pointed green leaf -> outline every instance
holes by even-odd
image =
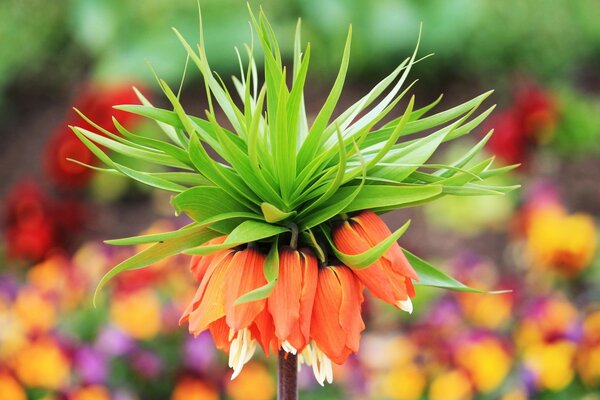
[[[98,284],[94,294],[94,305],[98,294],[101,290],[110,280],[121,272],[142,268],[150,265],[167,257],[181,253],[186,250],[203,244],[214,238],[218,237],[220,234],[204,227],[199,227],[195,229],[191,229],[184,234],[176,237],[167,239],[148,248],[133,256],[117,265],[104,275]]]
[[[403,251],[411,265],[419,277],[419,281],[415,282],[418,285],[429,286],[458,291],[487,294],[499,294],[512,292],[510,290],[490,291],[484,291],[472,288],[467,286],[437,269],[430,264],[406,250],[404,248]]]
[[[269,253],[265,259],[264,270],[265,277],[267,281],[267,284],[243,295],[235,301],[236,305],[263,299],[269,297],[277,282],[279,271],[278,240],[276,240],[271,247]]]

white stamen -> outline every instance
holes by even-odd
[[[312,352],[312,364],[313,372],[318,383],[323,387],[326,380],[330,385],[333,381],[333,376],[332,363],[330,359],[313,343]]]
[[[402,310],[407,312],[410,314],[412,314],[413,310],[413,306],[412,302],[410,298],[407,298],[407,300],[398,301],[398,307]]]
[[[312,362],[312,351],[310,345],[306,345],[305,347],[299,355],[298,353],[298,371],[300,371],[303,364],[306,364],[307,366],[311,366]]]
[[[252,339],[250,331],[246,328],[244,328],[236,333],[234,338],[231,343],[229,351],[229,360],[228,364],[234,371],[231,378],[233,380],[240,374],[244,366],[251,358],[257,348],[257,344],[256,340]]]
[[[282,349],[288,353],[295,355],[297,354],[297,349],[290,344],[289,341],[285,340],[281,345]]]

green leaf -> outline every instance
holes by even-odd
[[[242,223],[231,232],[223,244],[204,246],[194,248],[186,251],[186,254],[199,255],[207,255],[219,251],[235,247],[244,244],[272,237],[290,230],[288,228],[257,221],[247,220]]]
[[[95,291],[93,301],[95,306],[97,296],[101,290],[110,280],[121,272],[142,268],[150,265],[167,257],[181,253],[186,250],[200,245],[207,242],[212,239],[218,237],[220,234],[204,227],[198,227],[185,232],[183,235],[167,239],[148,248],[133,256],[114,267],[103,276],[99,282]]]
[[[418,285],[435,287],[464,292],[495,294],[509,293],[511,290],[489,291],[484,291],[472,288],[467,286],[437,269],[430,264],[406,250],[404,248],[403,251],[411,265],[419,277],[419,281],[414,283]]]
[[[302,170],[315,155],[323,140],[322,135],[333,113],[341,94],[348,69],[352,34],[352,27],[350,27],[348,33],[344,49],[340,68],[333,86],[324,104],[317,115],[310,129],[307,137],[302,146],[298,155],[298,164]]]
[[[270,251],[265,260],[264,269],[264,274],[267,281],[267,284],[243,295],[236,300],[234,304],[241,304],[263,299],[269,296],[276,285],[279,273],[278,241],[276,240],[272,245]]]
[[[388,207],[399,208],[406,204],[434,197],[438,195],[442,192],[442,187],[438,185],[404,186],[383,185],[368,185],[363,187],[359,194],[354,198],[352,202],[345,207],[343,211],[347,212],[384,207]],[[339,202],[355,190],[355,186],[348,186],[340,189],[330,200],[331,203]]]
[[[162,122],[157,118],[152,118],[165,134],[176,144],[182,147],[186,147],[188,143],[188,138],[183,135],[178,134],[178,131],[170,124]],[[146,98],[143,95],[138,89],[134,87],[133,89],[141,103],[145,106],[149,107],[154,108],[151,102]],[[186,64],[187,67],[187,61]]]
[[[266,222],[272,223],[279,222],[296,215],[296,211],[286,212],[283,211],[271,204],[264,201],[261,205],[261,210]]]
[[[126,156],[157,164],[184,169],[189,169],[188,166],[169,155],[156,151],[146,150],[121,143],[104,136],[95,133],[82,128],[77,127],[76,130],[82,135],[90,140],[116,152]]]
[[[336,257],[346,265],[352,269],[361,269],[368,268],[387,252],[394,243],[403,235],[410,225],[410,219],[401,227],[385,239],[370,249],[362,253],[354,255],[345,254],[337,249],[329,234],[325,231],[325,235]]]
[[[172,203],[178,213],[184,212],[194,220],[202,224],[206,220],[221,214],[227,214],[237,212],[249,213],[249,210],[235,198],[221,188],[213,186],[198,186],[186,190],[173,198]]]
[[[308,214],[304,219],[300,218],[299,227],[300,225],[302,231],[311,228],[324,222],[332,218],[342,212],[356,197],[361,191],[363,189],[366,178],[366,165],[359,152],[360,161],[362,168],[362,179],[359,185],[353,188],[353,190],[344,197],[340,198],[336,201],[331,200],[337,196],[334,195],[317,210]],[[358,146],[354,143],[355,150],[358,150]],[[336,195],[341,192],[339,190]]]
[[[152,234],[144,235],[140,235],[126,238],[106,240],[103,242],[110,245],[124,246],[127,245],[135,245],[159,242],[169,239],[175,238],[183,235],[191,231],[198,230],[196,229],[200,226],[195,222],[184,227],[174,231]]]
[[[187,189],[185,187],[159,177],[154,176],[150,173],[140,172],[115,162],[81,132],[80,128],[70,127],[77,136],[90,150],[101,161],[123,175],[128,176],[133,179],[153,187],[169,191],[181,192]]]

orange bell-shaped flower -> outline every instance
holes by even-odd
[[[314,342],[311,347],[311,361],[317,379],[322,384],[326,377],[331,382],[331,361],[341,365],[351,353],[358,351],[359,346],[360,334],[365,328],[361,315],[361,305],[364,299],[362,292],[363,286],[350,269],[344,266],[335,266],[320,269],[318,273],[318,280],[312,316],[311,329],[311,336]]]
[[[289,247],[283,247],[279,252],[279,275],[277,283],[268,299],[268,309],[273,318],[275,334],[280,344],[285,350],[294,354],[303,349],[310,342],[310,331],[311,317],[317,284],[318,266],[315,256],[309,249],[295,250]]]
[[[250,329],[257,317],[264,311],[266,304],[265,299],[235,305],[235,301],[241,296],[266,284],[266,280],[263,273],[264,263],[264,255],[251,247],[244,250],[226,250],[211,258],[210,264],[203,275],[199,288],[192,302],[188,307],[181,318],[180,323],[189,322],[189,332],[196,335],[209,328],[217,346],[229,351],[229,365],[235,370],[232,379],[238,375],[245,363],[249,361],[256,348],[257,342]]]
[[[366,268],[352,270],[365,286],[370,290],[373,295],[411,314],[413,306],[410,298],[415,296],[412,280],[419,280],[417,275],[397,243],[394,243],[383,256]],[[387,238],[392,233],[385,223],[373,211],[365,210],[345,221],[333,230],[333,239],[336,246],[339,250],[347,254],[359,254],[368,250]]]

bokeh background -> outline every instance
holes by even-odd
[[[395,228],[411,217],[413,222],[401,245],[443,267],[467,283],[483,289],[513,289],[504,295],[459,294],[418,288],[413,316],[368,299],[363,309],[367,327],[359,354],[335,372],[335,383],[322,389],[306,368],[299,373],[303,399],[457,399],[600,399],[600,256],[596,252],[600,194],[600,1],[486,0],[370,0],[266,0],[261,3],[275,27],[285,54],[290,55],[296,19],[302,17],[304,40],[312,42],[312,70],[306,96],[308,111],[318,110],[333,81],[349,23],[354,31],[350,75],[341,105],[349,105],[413,51],[422,21],[421,54],[436,53],[415,67],[417,104],[424,105],[445,94],[437,109],[444,109],[493,88],[492,102],[499,104],[486,125],[461,143],[466,147],[493,127],[497,132],[486,148],[502,162],[522,165],[503,180],[524,185],[522,190],[503,197],[448,198],[418,210],[401,211],[384,217]],[[180,84],[186,57],[170,28],[175,25],[190,42],[198,41],[197,5],[195,1],[145,0],[5,0],[0,2],[0,185],[2,225],[0,244],[0,398],[4,400],[39,399],[99,400],[198,399],[267,400],[275,397],[274,363],[259,356],[232,382],[223,356],[215,351],[209,336],[191,337],[177,323],[181,310],[195,290],[185,257],[177,257],[137,272],[123,273],[92,308],[90,295],[101,274],[134,251],[102,244],[103,239],[174,229],[185,222],[172,216],[168,197],[115,176],[99,174],[66,161],[69,156],[94,165],[93,157],[72,135],[66,125],[85,123],[71,110],[74,105],[102,126],[112,129],[111,115],[132,129],[153,136],[154,128],[143,121],[113,112],[111,105],[136,102],[130,86],[135,85],[157,104],[164,104],[148,64],[174,87]],[[201,0],[208,54],[214,69],[226,78],[238,70],[234,48],[250,40],[246,3],[238,0]],[[199,74],[191,67],[182,86],[183,103],[199,116],[206,105]],[[458,150],[447,146],[441,161]]]

